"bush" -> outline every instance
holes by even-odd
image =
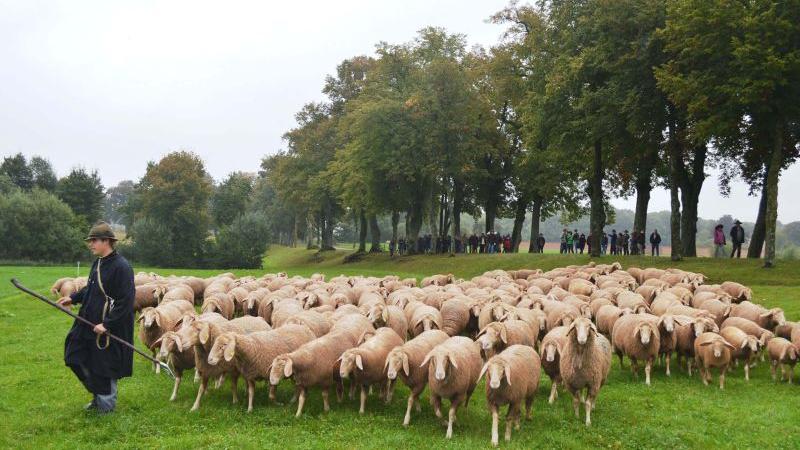
[[[34,261],[63,262],[73,262],[87,256],[83,239],[87,231],[83,223],[66,204],[50,193],[37,189],[27,192],[18,190],[0,196],[0,259],[22,259]]]
[[[135,221],[132,228],[132,241],[126,241],[123,245],[118,246],[118,250],[131,261],[137,261],[148,265],[164,267],[176,266],[178,262],[173,251],[173,237],[167,227],[150,218],[140,219]]]
[[[215,248],[215,263],[221,268],[261,268],[263,255],[267,249],[267,244],[269,237],[269,223],[267,218],[264,214],[256,212],[248,212],[234,220],[231,224],[220,231]]]

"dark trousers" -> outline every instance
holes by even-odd
[[[742,243],[733,243],[732,251],[730,257],[733,258],[735,253],[737,258],[741,258],[741,251]]]
[[[659,244],[651,244],[651,256],[660,256],[659,251]]]

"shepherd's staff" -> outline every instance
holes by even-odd
[[[93,328],[96,326],[86,319],[64,308],[52,301],[20,284],[16,278],[12,278],[11,283],[18,289],[28,294],[65,313],[77,320]],[[106,335],[110,338],[131,349],[139,355],[160,366],[164,372],[174,379],[175,376],[167,364],[154,358],[138,349],[133,345],[122,339],[106,331]]]

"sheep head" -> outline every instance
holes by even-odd
[[[208,363],[212,365],[217,365],[223,358],[226,362],[230,362],[234,358],[236,344],[235,333],[226,333],[219,336],[214,343],[208,357]]]
[[[505,378],[507,385],[511,386],[511,381],[510,368],[503,359],[496,357],[489,360],[483,367],[480,373],[478,381],[486,374],[487,382],[487,386],[491,389],[499,389],[504,378]]]
[[[769,319],[773,326],[772,327],[780,325],[784,325],[786,321],[785,318],[784,311],[780,308],[773,308],[761,314],[760,313],[760,317]]]
[[[500,342],[507,344],[508,340],[506,327],[501,323],[494,322],[487,325],[479,334],[476,342],[479,344],[482,350],[487,351],[491,350]]]
[[[182,339],[178,332],[171,331],[166,331],[153,345],[160,345],[160,350],[158,355],[160,359],[165,359],[171,352],[179,352],[184,350]]]
[[[741,349],[744,350],[749,348],[752,353],[756,353],[759,351],[760,343],[758,339],[751,335],[747,335],[742,343]]]
[[[570,324],[566,335],[573,337],[579,345],[585,345],[593,337],[592,334],[596,335],[598,332],[595,324],[588,319],[580,317],[574,320]]]
[[[354,349],[349,349],[342,354],[337,360],[340,361],[339,374],[341,378],[346,379],[357,369],[363,371],[364,369],[362,355]]]
[[[276,357],[273,361],[270,371],[269,381],[270,380],[270,385],[277,386],[283,378],[290,378],[293,373],[293,363],[288,354],[283,354]]]
[[[798,350],[794,345],[788,344],[783,349],[780,356],[780,360],[783,361],[789,360],[790,361],[796,361],[798,358]]]
[[[385,368],[388,380],[396,380],[398,373],[401,369],[407,378],[410,374],[408,354],[399,348],[396,348],[391,350],[387,357],[385,364]]]
[[[456,370],[458,370],[458,366],[451,352],[447,350],[434,348],[432,351],[427,354],[421,365],[423,367],[430,362],[434,370],[434,379],[441,381],[446,379],[451,367]]]
[[[556,358],[560,354],[561,350],[559,345],[557,341],[553,340],[548,341],[543,343],[540,347],[540,354],[543,354],[545,361],[550,362],[554,362]]]
[[[650,342],[653,336],[657,336],[657,331],[653,325],[644,321],[643,323],[638,324],[634,332],[634,337],[638,336],[640,341],[642,345],[648,345]]]
[[[715,358],[719,358],[722,357],[726,349],[733,350],[736,348],[722,337],[716,337],[712,340],[706,341],[700,344],[701,347],[712,346],[712,353]]]

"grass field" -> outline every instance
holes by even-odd
[[[62,362],[63,339],[72,322],[68,317],[16,292],[7,280],[14,276],[30,287],[45,293],[55,278],[75,275],[75,267],[0,267],[0,448],[153,448],[248,448],[277,446],[292,448],[465,448],[489,447],[490,417],[480,385],[469,408],[460,410],[452,441],[445,441],[443,424],[435,418],[424,393],[422,412],[414,415],[408,430],[400,425],[405,409],[407,389],[399,387],[390,406],[370,397],[366,415],[359,417],[357,400],[333,403],[330,414],[323,414],[320,394],[313,390],[302,417],[294,419],[294,406],[267,405],[265,387],[258,385],[254,413],[246,414],[243,404],[231,405],[228,386],[207,394],[199,412],[189,413],[197,386],[187,375],[176,402],[168,402],[172,384],[166,376],[154,374],[146,362],[137,358],[134,377],[121,381],[118,410],[114,415],[100,417],[82,410],[89,397]],[[521,431],[514,433],[509,447],[582,448],[586,447],[637,448],[800,448],[800,386],[772,383],[766,363],[753,370],[751,382],[744,382],[741,367],[726,379],[726,390],[704,386],[696,375],[690,378],[681,370],[666,378],[661,367],[654,370],[653,384],[650,388],[614,363],[609,381],[599,395],[591,429],[573,417],[569,396],[562,393],[554,406],[546,403],[550,381],[543,375],[531,422],[523,422]],[[355,263],[341,264],[346,251],[328,252],[322,258],[311,251],[274,247],[267,256],[264,270],[234,271],[239,275],[281,271],[305,276],[317,271],[330,276],[345,274],[421,276],[444,272],[467,278],[494,268],[548,268],[590,261],[587,256],[534,255],[530,254],[404,257],[391,261],[387,255],[372,255]],[[800,320],[800,262],[780,261],[777,269],[763,270],[756,261],[695,259],[679,262],[678,267],[705,273],[712,283],[731,279],[751,286],[759,303],[785,308],[788,320]],[[625,265],[668,267],[668,258],[628,257],[618,259]],[[217,271],[185,270],[160,270],[135,266],[135,270],[155,270],[161,273],[209,275]],[[279,391],[279,399],[288,400],[293,391],[285,382]],[[245,394],[240,383],[240,398]]]

